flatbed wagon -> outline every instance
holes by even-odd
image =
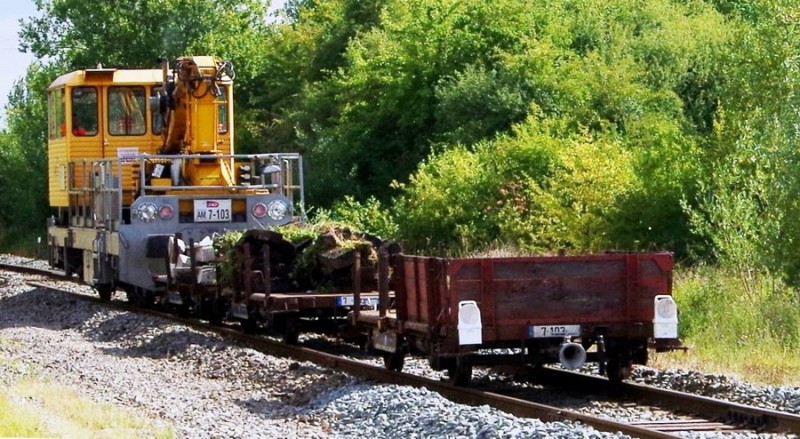
[[[379,299],[376,283],[376,269],[370,265],[362,267],[358,250],[350,250],[339,263],[343,266],[329,278],[339,282],[307,289],[289,279],[295,262],[294,246],[283,238],[279,232],[252,230],[245,233],[236,245],[236,256],[227,257],[227,268],[222,268],[221,259],[209,238],[197,243],[190,239],[185,243],[179,235],[162,235],[162,245],[168,250],[158,252],[151,264],[163,266],[164,274],[154,275],[154,282],[161,288],[156,292],[141,290],[128,291],[129,301],[146,306],[156,302],[174,307],[182,313],[198,315],[214,323],[220,323],[224,320],[240,321],[245,330],[251,332],[261,328],[281,335],[286,343],[296,343],[301,332],[329,332],[337,335],[348,322],[348,315],[353,311],[376,309]],[[368,289],[356,298],[354,292],[363,286]],[[347,256],[353,259],[350,263]]]
[[[613,253],[587,256],[543,256],[492,258],[443,258],[395,255],[382,264],[381,296],[377,310],[353,310],[352,322],[368,336],[372,347],[384,357],[387,368],[401,370],[406,354],[425,355],[435,370],[448,370],[451,380],[458,384],[469,383],[473,365],[534,364],[560,363],[565,368],[580,368],[586,361],[599,363],[601,370],[612,380],[622,380],[630,374],[632,364],[646,364],[649,346],[661,351],[679,347],[677,328],[677,307],[671,296],[673,261],[670,253]],[[394,299],[387,299],[391,287]]]

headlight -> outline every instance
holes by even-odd
[[[158,210],[155,204],[151,203],[144,203],[140,205],[136,212],[140,220],[144,222],[152,222],[156,217]]]
[[[275,221],[279,221],[284,219],[289,209],[288,205],[285,201],[281,200],[274,200],[268,204],[267,209],[267,213],[270,218]]]

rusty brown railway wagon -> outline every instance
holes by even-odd
[[[457,259],[396,255],[382,263],[381,299],[375,311],[354,311],[352,319],[359,328],[368,334],[373,348],[384,357],[386,367],[400,371],[407,353],[425,354],[435,370],[448,370],[450,379],[457,384],[467,384],[471,378],[473,365],[536,364],[559,363],[568,369],[577,369],[587,362],[598,362],[603,373],[616,382],[628,377],[632,364],[646,364],[649,346],[659,351],[679,348],[677,307],[671,296],[673,261],[670,253],[614,253],[588,256],[546,256]],[[390,288],[394,290],[394,309],[384,297]]]

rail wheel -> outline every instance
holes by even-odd
[[[299,340],[299,319],[293,315],[285,317],[284,325],[281,336],[284,343],[289,344],[297,344]]]
[[[151,290],[145,289],[140,287],[139,290],[140,306],[146,308],[153,307],[155,304],[155,293]]]
[[[141,307],[141,298],[139,288],[129,285],[123,287],[126,294],[127,300],[130,304],[137,307]]]
[[[454,364],[448,368],[448,373],[450,382],[457,386],[466,386],[470,384],[472,376],[472,371],[473,369],[471,357],[467,355],[463,355],[456,357]]]
[[[207,319],[212,326],[220,326],[224,317],[224,312],[221,301],[219,299],[209,298],[201,299],[200,306],[200,312],[201,318]]]
[[[391,370],[401,372],[404,366],[405,355],[400,349],[396,352],[387,352],[383,353],[384,366],[387,370]]]
[[[243,331],[248,334],[253,334],[258,330],[258,324],[257,319],[255,313],[251,312],[246,320],[242,320],[241,323]]]
[[[606,366],[606,374],[611,384],[617,386],[622,383],[622,381],[630,377],[632,370],[632,361],[624,356],[615,355],[610,358],[609,359]]]
[[[128,302],[135,306],[144,308],[153,306],[154,298],[153,292],[140,287],[136,287],[131,285],[127,285],[124,289],[125,290]]]
[[[105,301],[109,301],[111,298],[115,289],[112,284],[97,284],[93,287],[98,293],[101,300]]]
[[[172,306],[173,312],[179,316],[179,317],[186,318],[191,315],[192,308],[191,304],[184,296],[181,304],[176,304]]]

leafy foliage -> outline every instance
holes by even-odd
[[[53,70],[34,64],[29,67],[25,79],[16,83],[9,97],[9,102],[6,108],[8,127],[6,131],[0,134],[0,202],[4,207],[0,213],[0,240],[4,245],[14,248],[20,245],[19,239],[29,239],[32,244],[32,232],[40,231],[40,235],[50,211],[48,207],[46,180],[42,177],[47,175],[46,150],[46,126],[45,91]],[[42,184],[19,184],[22,182]]]
[[[800,297],[779,279],[771,276],[757,276],[743,284],[740,272],[735,270],[711,269],[706,266],[680,270],[677,274],[674,295],[681,311],[679,332],[682,339],[691,340],[697,350],[706,355],[717,356],[730,363],[732,356],[749,355],[753,358],[765,358],[760,362],[764,370],[768,367],[771,357],[794,358],[791,354],[800,348]],[[785,362],[796,369],[796,362]],[[779,382],[790,377],[779,377]],[[752,365],[752,361],[744,364]]]
[[[239,271],[242,262],[239,255],[238,249],[238,245],[244,233],[241,231],[231,231],[223,234],[214,236],[213,245],[214,250],[217,257],[217,272],[219,277],[218,282],[221,285],[238,285]]]
[[[343,201],[336,202],[330,210],[320,209],[314,217],[314,222],[323,224],[330,221],[346,224],[352,229],[386,238],[393,238],[397,236],[398,227],[391,213],[376,198],[371,197],[361,203],[350,196],[345,196]]]
[[[800,252],[796,236],[800,229],[797,199],[800,183],[796,175],[798,134],[796,128],[799,122],[796,85],[800,79],[800,70],[796,55],[799,49],[796,10],[792,2],[774,1],[747,2],[748,17],[759,17],[757,21],[740,29],[734,40],[737,50],[728,52],[719,68],[728,78],[719,88],[720,109],[716,118],[714,135],[710,140],[710,168],[701,180],[704,192],[693,214],[695,228],[709,239],[717,257],[727,265],[735,267],[747,278],[762,274],[777,273],[792,285],[800,285],[800,264],[796,261]]]
[[[21,49],[30,51],[39,58],[49,58],[70,68],[94,67],[98,62],[108,66],[151,67],[159,56],[172,59],[196,50],[210,51],[221,57],[233,57],[259,29],[264,30],[263,20],[266,13],[264,2],[255,0],[126,0],[114,2],[88,2],[77,0],[35,0],[36,5],[43,15],[23,20],[21,33]]]
[[[2,138],[3,202],[44,217],[43,191],[12,185],[44,171],[44,88],[57,72],[96,65],[152,66],[155,57],[210,52],[233,60],[239,71],[237,139],[241,152],[299,151],[306,156],[308,198],[321,217],[344,221],[382,236],[403,238],[408,249],[469,251],[505,245],[527,252],[598,251],[605,249],[668,249],[683,257],[719,261],[742,272],[774,273],[793,285],[799,281],[800,183],[796,175],[798,45],[795,4],[788,0],[718,0],[708,1],[604,0],[536,2],[504,0],[488,3],[475,0],[297,0],[288,2],[281,21],[265,22],[265,3],[254,0],[130,0],[96,5],[76,0],[36,0],[41,14],[23,21],[22,46],[49,63],[33,69],[11,98],[8,130]],[[20,217],[20,211],[5,210],[0,219],[6,225]]]
[[[124,0],[112,2],[88,2],[80,0],[35,0],[37,8],[43,14],[23,20],[20,33],[21,49],[29,51],[38,59],[48,59],[60,67],[61,73],[74,69],[95,68],[99,63],[106,67],[127,68],[157,68],[159,58],[171,59],[188,54],[212,54],[231,61],[237,69],[237,99],[246,101],[258,91],[252,78],[259,67],[257,53],[264,51],[264,36],[267,32],[265,3],[259,0]],[[243,110],[239,117],[246,119],[251,116]],[[242,142],[250,140],[244,135]]]

